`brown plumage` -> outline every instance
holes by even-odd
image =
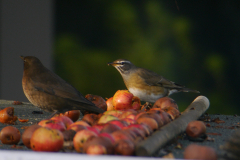
[[[199,91],[194,90],[187,88],[184,86],[168,80],[160,75],[156,73],[146,69],[137,67],[129,61],[124,59],[119,59],[107,64],[113,66],[118,70],[122,77],[127,88],[133,95],[138,97],[143,101],[150,102],[154,103],[159,98],[171,95],[172,93],[181,92],[192,92],[199,93]]]
[[[62,113],[70,110],[91,111],[89,112],[101,113],[105,111],[97,107],[91,102],[86,99],[79,91],[72,86],[57,75],[46,68],[42,64],[38,58],[31,56],[27,56],[25,57],[21,56],[24,62],[24,68],[22,81],[22,85],[24,93],[28,99],[33,105],[38,107],[46,111],[55,113],[58,112]]]

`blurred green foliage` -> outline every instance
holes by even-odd
[[[224,52],[200,46],[193,36],[195,29],[194,21],[189,17],[183,14],[176,14],[177,8],[174,2],[172,3],[176,12],[169,9],[165,3],[156,0],[140,1],[129,1],[127,0],[115,1],[106,0],[76,1],[57,0],[56,3],[56,29],[55,50],[54,54],[55,62],[55,70],[57,74],[77,88],[84,95],[89,93],[99,95],[103,97],[111,97],[119,89],[126,89],[121,77],[117,70],[107,65],[107,63],[120,58],[128,59],[137,66],[149,69],[163,76],[168,79],[193,89],[199,90],[201,93],[209,98],[211,105],[208,113],[214,113],[231,114],[239,112],[239,108],[235,107],[237,103],[231,100],[232,98],[230,91],[235,89],[227,75],[229,64],[228,58]],[[180,93],[170,96],[178,102],[181,112],[199,95],[194,93]]]

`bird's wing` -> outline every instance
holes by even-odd
[[[149,70],[148,70],[141,68],[140,67],[138,74],[139,72],[139,76],[150,86],[161,86],[167,88],[174,88],[172,89],[177,88],[175,89],[180,88],[184,87],[184,86],[177,84],[174,82],[170,81],[167,79],[161,76],[156,73]]]
[[[49,76],[41,77],[41,75],[38,75],[38,78],[32,78],[33,86],[35,88],[40,91],[53,95],[67,99],[74,101],[91,105],[95,105],[94,104],[86,99],[85,98],[80,92],[71,85],[52,72],[49,71]],[[47,74],[42,75],[43,76]]]

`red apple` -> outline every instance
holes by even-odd
[[[89,138],[95,136],[93,137],[97,137],[97,134],[95,132],[88,130],[80,130],[82,131],[78,131],[75,135],[73,139],[73,141],[74,147],[77,152],[83,152],[83,146],[84,144]]]
[[[156,113],[160,115],[164,123],[164,125],[169,123],[170,121],[171,123],[171,116],[163,110],[159,108],[153,108],[149,110],[148,113]]]
[[[128,125],[127,122],[126,122],[122,120],[111,120],[113,121],[109,121],[108,123],[113,124],[119,127],[120,128],[122,128]]]
[[[65,131],[66,129],[66,128],[63,122],[56,120],[48,119],[46,119],[41,121],[37,124],[43,127],[51,128],[52,129],[56,129],[61,131]]]
[[[64,116],[57,116],[50,118],[53,120],[55,120],[63,122],[66,128],[72,124],[73,124],[73,122],[69,117],[62,115]]]
[[[118,118],[114,116],[110,115],[104,115],[99,119],[98,124],[105,123],[106,123],[113,120],[118,120]]]
[[[106,148],[107,152],[107,154],[113,154],[114,148],[114,146],[110,139],[106,137],[102,136],[100,137],[92,137],[88,139],[85,143],[83,147],[84,152],[86,153],[89,149],[90,146],[95,145],[100,145]]]
[[[96,128],[101,132],[101,131],[106,124],[98,124],[91,127]]]
[[[147,137],[151,135],[153,131],[150,127],[145,124],[132,124],[127,127],[130,128],[132,127],[137,128],[143,131],[145,135],[145,137]]]
[[[60,150],[63,146],[64,139],[63,135],[59,130],[42,127],[35,130],[35,131],[32,135],[30,142],[32,150],[37,151],[54,151],[56,152]]]
[[[133,133],[137,136],[135,137],[140,137],[142,141],[146,136],[145,133],[146,132],[142,130],[142,129],[134,127],[124,127],[123,130],[129,130],[133,132],[135,132]]]
[[[124,140],[119,140],[116,144],[114,149],[114,153],[117,155],[127,155],[131,156],[129,155],[134,155],[135,151],[135,146],[133,142],[129,140],[123,139]]]
[[[66,129],[69,130],[74,130],[76,132],[81,131],[79,130],[87,129],[87,127],[82,125],[76,124],[72,124]]]
[[[92,126],[96,124],[97,124],[97,123],[99,119],[98,115],[96,114],[91,113],[89,114],[85,114],[82,119],[82,121],[85,121],[86,122]]]
[[[154,131],[158,129],[158,125],[157,121],[153,118],[149,117],[141,117],[137,119],[137,121],[139,124],[143,124],[142,123],[148,126]]]
[[[115,143],[115,141],[112,135],[109,133],[103,132],[105,133],[101,133],[97,136],[101,137],[102,136],[107,138],[110,139],[113,144]]]
[[[30,141],[31,138],[33,133],[34,133],[35,130],[41,127],[40,125],[35,125],[37,124],[29,126],[24,132],[23,131],[22,138],[23,143],[27,148],[31,148]]]
[[[98,128],[94,127],[87,127],[87,131],[88,130],[92,131],[98,135],[99,133],[100,135],[100,130]]]
[[[115,142],[116,142],[123,139],[129,140],[133,141],[134,139],[134,137],[128,133],[123,130],[119,130],[117,131],[116,131],[111,134],[113,137]]]
[[[82,126],[90,127],[90,126],[87,122],[80,120],[82,121],[77,121],[72,124],[84,125]]]
[[[160,98],[154,103],[153,108],[159,108],[163,109],[167,107],[173,107],[177,109],[178,109],[178,105],[177,104],[172,98],[168,97],[164,97]]]
[[[20,141],[21,137],[20,131],[15,127],[11,126],[7,126],[3,128],[0,133],[0,139],[3,144],[16,144]]]
[[[127,109],[129,110],[124,110],[123,113],[118,117],[121,119],[125,118],[129,115],[133,115],[132,114],[136,115],[138,113],[136,111],[132,109]]]
[[[91,145],[87,148],[86,153],[92,155],[102,155],[107,154],[107,150],[106,147],[100,144],[93,144]]]
[[[81,114],[80,110],[71,110],[66,112],[62,115],[64,115],[68,117],[74,122],[76,122],[79,118]]]
[[[120,127],[114,124],[108,123],[103,127],[103,130],[102,128],[101,133],[112,133],[113,132],[122,129]]]
[[[107,106],[107,111],[115,110],[113,106],[113,101],[112,103],[113,97],[110,98],[108,98],[106,102]]]
[[[114,94],[113,99],[113,105],[116,111],[117,110],[123,110],[130,109],[139,110],[140,108],[140,104],[141,106],[139,98],[134,97],[132,93],[131,93],[127,90],[119,90]],[[139,103],[139,107],[138,105]]]
[[[99,108],[103,109],[105,112],[107,110],[107,106],[106,102],[102,97],[97,95],[88,94],[84,97],[93,103]]]

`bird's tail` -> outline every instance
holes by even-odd
[[[187,92],[200,93],[199,91],[187,88],[182,88],[178,91]]]

